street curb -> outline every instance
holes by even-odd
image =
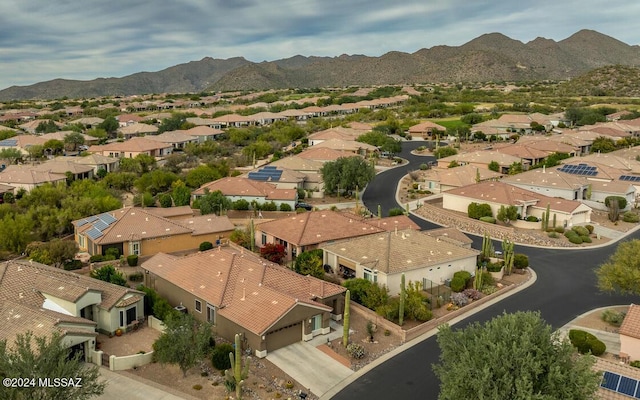
[[[438,327],[427,332],[417,338],[403,344],[391,351],[378,358],[361,369],[357,371],[333,387],[328,391],[318,398],[321,400],[328,400],[359,378],[378,366],[390,359],[438,333]],[[446,323],[450,326],[454,325],[470,316],[495,304],[533,285],[537,280],[537,274],[533,269],[529,268],[531,275],[530,279],[524,282],[514,289],[479,306],[469,310],[469,311],[454,318]]]

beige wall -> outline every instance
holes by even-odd
[[[619,336],[621,345],[620,350],[621,353],[625,353],[629,356],[631,361],[640,360],[640,339],[620,334]]]

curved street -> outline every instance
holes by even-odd
[[[530,264],[537,274],[537,281],[528,288],[476,313],[455,325],[457,329],[471,322],[490,320],[493,316],[506,312],[538,310],[544,319],[556,329],[589,310],[600,307],[640,302],[639,297],[602,294],[597,290],[594,269],[608,258],[615,250],[618,242],[603,247],[580,249],[561,249],[528,247],[516,244],[516,251],[527,254],[530,258]],[[432,370],[432,364],[438,363],[439,351],[435,335],[419,343],[367,372],[336,394],[333,399],[374,399],[407,398],[438,399],[439,381]],[[411,155],[410,151],[420,146],[424,142],[404,142],[401,157],[410,162],[406,165],[380,173],[368,186],[363,196],[363,203],[371,210],[376,210],[379,203],[385,216],[391,208],[400,207],[395,199],[396,187],[401,178],[410,171],[418,169],[419,164],[434,158]],[[439,226],[416,217],[411,218],[424,229],[432,229]],[[481,238],[469,235],[474,239],[474,248],[480,248]],[[640,231],[636,231],[625,239],[640,238]]]

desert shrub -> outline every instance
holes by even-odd
[[[199,251],[206,251],[211,249],[214,247],[212,242],[207,241],[203,241],[205,242],[200,243],[199,247]]]
[[[491,285],[491,286],[495,284],[495,280],[492,275],[488,272],[486,272],[486,271],[482,273],[482,279],[483,285]]]
[[[572,344],[581,354],[585,354],[591,352],[593,355],[598,356],[602,355],[606,350],[606,345],[595,336],[588,332],[580,330],[573,330],[573,329],[569,331],[569,338]]]
[[[462,293],[470,299],[473,300],[478,300],[482,297],[482,293],[478,290],[471,288],[467,288],[469,289],[465,289]]]
[[[617,312],[613,310],[605,310],[602,314],[601,316],[602,320],[612,325],[617,327],[621,326],[622,323],[626,315],[626,312],[622,311],[623,312]]]
[[[573,236],[580,236],[573,230],[568,230],[564,232],[564,236],[568,239]]]
[[[134,254],[132,254],[127,256],[127,264],[132,267],[137,266],[138,262],[138,255]]]
[[[450,298],[451,302],[455,305],[459,307],[462,307],[470,303],[470,300],[465,294],[461,293],[453,293]]]
[[[576,232],[579,236],[588,236],[589,234],[589,230],[586,228],[582,226],[573,226],[571,229]]]
[[[420,163],[419,169],[422,170],[427,170],[429,168],[427,164],[422,163],[421,165]]]
[[[394,321],[398,319],[399,315],[399,298],[395,297],[389,300],[387,304],[381,305],[376,308],[376,313],[381,316],[390,321]]]
[[[81,269],[82,267],[82,262],[79,260],[70,260],[66,262],[63,265],[64,270],[74,270]]]
[[[490,263],[486,266],[488,272],[500,272],[504,264],[504,262],[497,262],[495,263]]]
[[[202,389],[202,385],[198,384],[194,384],[196,385],[193,385],[192,389],[193,387],[193,389],[198,391]]]
[[[364,358],[365,354],[365,351],[364,346],[358,343],[351,343],[347,345],[347,351],[350,356],[355,359],[360,359]]]
[[[232,203],[232,208],[235,210],[249,210],[250,204],[247,200],[243,199],[238,199]]]
[[[470,272],[466,271],[458,271],[454,273],[453,277],[460,277],[467,283],[468,283],[472,276]]]
[[[215,347],[212,353],[212,365],[217,369],[221,371],[231,368],[231,364],[229,354],[234,351],[233,346],[227,343],[222,343]]]
[[[564,227],[560,226],[556,227],[554,229],[555,232],[563,234],[565,231]]]
[[[102,254],[95,254],[90,257],[89,261],[93,263],[94,262],[100,262],[105,261],[105,256],[101,255]]]
[[[137,272],[128,275],[128,280],[132,282],[142,282],[144,278],[144,276],[142,272]]]
[[[433,316],[432,312],[425,306],[418,309],[414,312],[414,316],[415,320],[422,322],[425,322],[430,320],[434,317]]]
[[[118,248],[112,247],[105,250],[105,256],[109,257],[113,257],[114,260],[120,257],[120,252]]]
[[[582,244],[583,242],[583,238],[577,235],[573,235],[569,237],[568,238],[569,242],[573,243],[574,244]]]
[[[292,207],[289,204],[285,203],[281,203],[279,209],[281,210],[279,211],[284,211],[289,212],[287,211],[292,211]]]
[[[581,237],[583,243],[592,243],[592,239],[588,236],[580,236],[580,239]]]
[[[419,189],[419,185],[420,187],[419,183],[415,182],[412,184],[412,188],[415,190]]]
[[[553,238],[554,239],[559,238],[558,232],[557,234],[555,231],[551,231],[553,232],[549,232],[548,235],[549,238]]]
[[[594,230],[594,226],[592,225],[585,225],[585,229],[586,227],[591,235],[592,234]]]
[[[405,212],[405,210],[401,208],[397,207],[395,208],[391,208],[388,213],[388,216],[396,216],[403,215]]]
[[[521,269],[527,268],[529,265],[529,260],[527,255],[520,253],[515,253],[514,256],[514,268]]]
[[[495,286],[489,285],[483,285],[481,292],[485,295],[490,295],[494,293],[498,290]]]
[[[475,219],[479,219],[483,217],[492,217],[493,213],[491,208],[489,204],[484,203],[480,204],[475,202],[471,202],[468,207],[468,217]]]
[[[275,202],[273,201],[269,201],[271,202],[266,202],[262,204],[262,210],[267,211],[277,211],[278,208]]]
[[[539,219],[537,217],[533,216],[528,216],[526,219],[526,221],[531,222],[539,222]]]
[[[614,199],[618,201],[618,208],[621,210],[625,209],[627,205],[627,201],[626,198],[619,196],[609,196],[605,198],[605,205],[610,208],[610,202]]]
[[[480,221],[488,223],[495,224],[496,223],[496,219],[497,218],[487,216],[479,218]]]
[[[640,368],[640,360],[634,360],[636,361],[632,361],[628,364],[631,366],[636,368]]]
[[[622,218],[624,222],[635,223],[640,222],[640,217],[635,213],[631,211],[628,211],[624,213]]]
[[[466,288],[466,281],[462,278],[458,276],[456,277],[454,276],[450,283],[451,290],[456,293],[461,292]]]

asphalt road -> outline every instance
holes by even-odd
[[[459,328],[476,321],[485,321],[504,312],[514,312],[520,310],[538,310],[547,322],[555,328],[559,328],[581,314],[594,308],[640,302],[640,297],[602,294],[597,290],[594,270],[615,251],[617,243],[605,247],[580,250],[538,248],[516,245],[516,251],[527,254],[530,258],[530,264],[537,274],[537,281],[530,287],[497,303],[454,325]],[[439,391],[439,382],[431,367],[439,360],[439,349],[434,336],[399,354],[365,374],[334,396],[337,400],[350,399],[437,399]],[[388,210],[399,206],[395,200],[397,181],[409,171],[417,169],[420,164],[428,158],[410,155],[409,151],[419,146],[421,142],[404,142],[401,156],[409,161],[408,165],[381,173],[368,186],[363,197],[363,203],[371,210],[376,210],[379,203],[382,207],[384,216]],[[424,229],[432,229],[438,226],[418,218],[413,219]],[[474,237],[474,248],[480,248],[482,238]],[[625,240],[640,238],[639,230]]]

